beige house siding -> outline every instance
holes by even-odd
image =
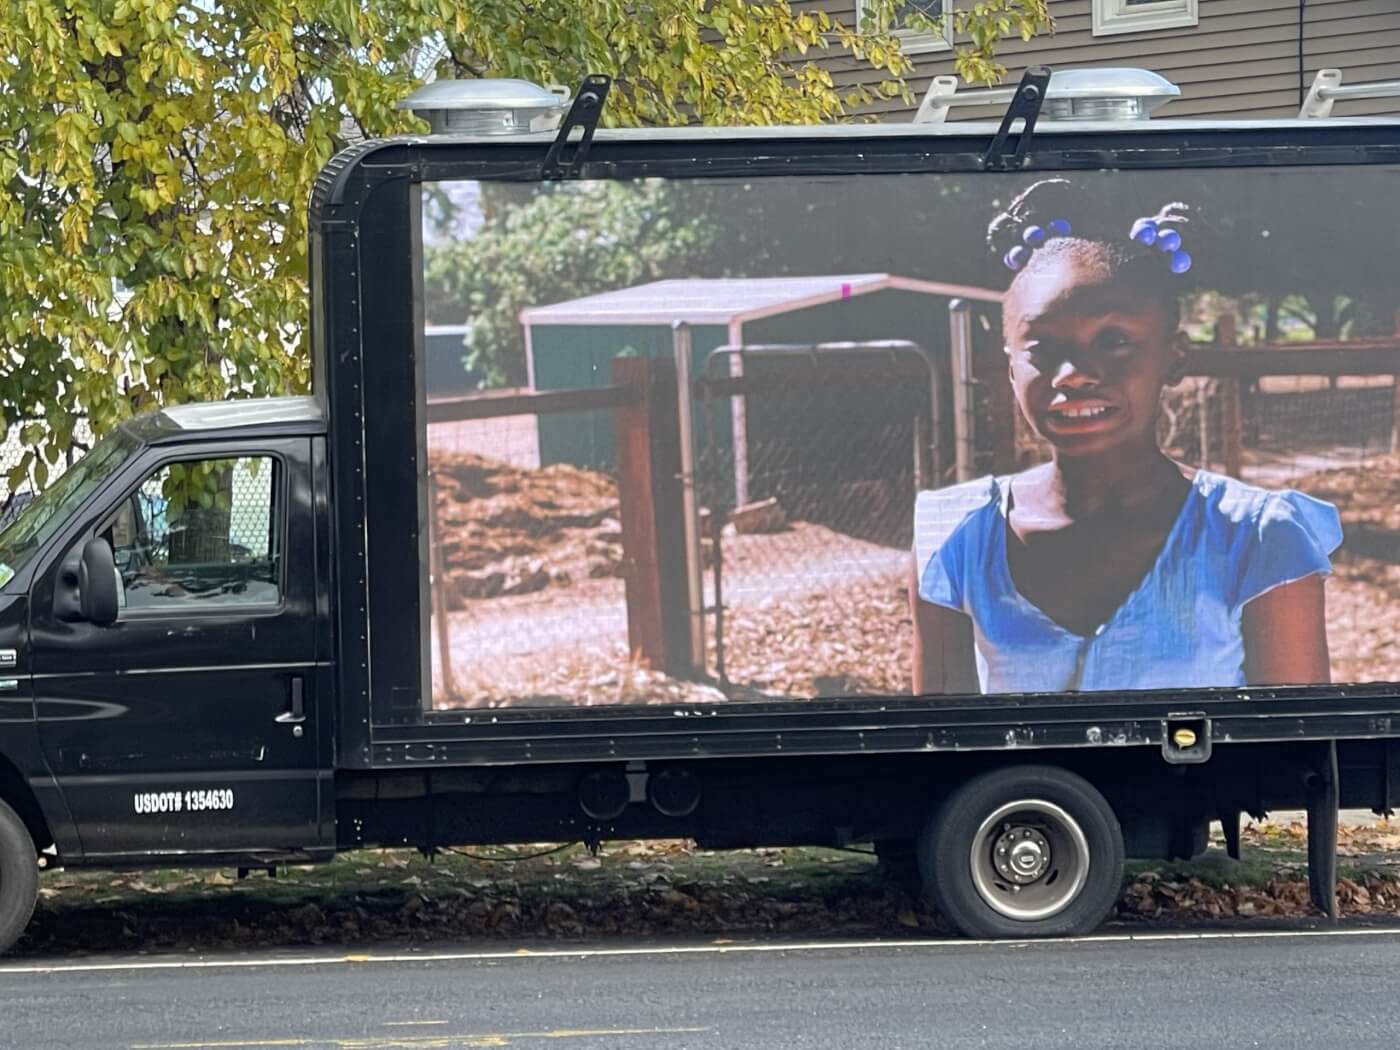
[[[1300,0],[1199,0],[1198,26],[1096,37],[1092,35],[1091,0],[1050,0],[1057,31],[1024,44],[1019,40],[1005,44],[1000,58],[1009,68],[1007,82],[1013,84],[1027,65],[1044,64],[1056,68],[1117,65],[1150,68],[1181,86],[1182,96],[1161,111],[1161,116],[1275,117],[1296,115],[1299,104]],[[1303,90],[1319,68],[1341,67],[1345,84],[1400,79],[1400,0],[1307,0],[1302,13]],[[908,82],[918,98],[933,75],[953,73],[950,51],[913,55],[917,73]],[[878,84],[884,77],[845,55],[826,62],[838,85]],[[1337,103],[1336,115],[1400,113],[1400,99],[1382,99]],[[853,26],[856,0],[798,0],[794,7],[821,8]],[[896,99],[877,103],[868,110],[884,119],[910,119],[914,107]],[[957,119],[986,118],[1000,111],[954,110]]]

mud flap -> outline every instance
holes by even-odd
[[[1336,887],[1339,793],[1338,757],[1335,741],[1328,741],[1319,755],[1317,763],[1307,776],[1307,842],[1309,889],[1312,903],[1335,921],[1339,916]]]

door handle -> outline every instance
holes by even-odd
[[[277,723],[290,724],[298,724],[306,721],[304,693],[304,680],[300,675],[291,677],[290,684],[290,697],[288,710],[276,718]]]

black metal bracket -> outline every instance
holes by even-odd
[[[1339,912],[1336,894],[1339,792],[1339,769],[1336,741],[1329,741],[1320,745],[1313,766],[1305,776],[1306,797],[1308,874],[1310,895],[1313,904],[1333,920],[1338,918]]]
[[[1392,804],[1395,776],[1400,773],[1400,749],[1397,749],[1397,742],[1393,738],[1380,741],[1381,757],[1381,771],[1379,788],[1380,802],[1373,810],[1376,815],[1389,819],[1395,812]]]
[[[541,166],[541,179],[556,180],[577,177],[587,157],[611,84],[611,78],[601,74],[591,74],[585,77]],[[581,129],[581,135],[566,157],[574,129]]]
[[[997,132],[982,159],[982,167],[988,170],[1015,170],[1023,165],[1046,94],[1052,71],[1048,66],[1032,66],[1026,70],[1007,109]],[[1017,119],[1025,121],[1017,140],[1015,152],[1009,160],[1005,156],[1007,141],[1014,123]]]

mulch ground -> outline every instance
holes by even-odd
[[[621,530],[616,484],[605,475],[563,464],[528,470],[475,454],[436,452],[432,464],[434,500],[433,539],[449,608],[462,609],[474,601],[568,586],[576,580],[621,576],[622,566]]]
[[[462,700],[440,700],[443,706],[470,706],[713,703],[726,699],[713,683],[688,682],[655,673],[631,660],[628,648],[614,494],[606,477],[568,467],[526,471],[462,457],[457,467],[458,488],[442,484],[439,501],[472,498],[440,514],[448,522],[449,578],[499,590],[494,598],[454,599],[453,648]],[[779,533],[729,537],[724,546],[725,670],[737,697],[908,693],[912,628],[899,552],[798,521]],[[1318,472],[1298,479],[1295,486],[1340,507],[1346,536],[1328,585],[1328,630],[1334,681],[1400,681],[1400,638],[1394,629],[1400,582],[1400,458],[1390,454],[1359,467]],[[710,668],[717,668],[713,620],[709,619]]]

